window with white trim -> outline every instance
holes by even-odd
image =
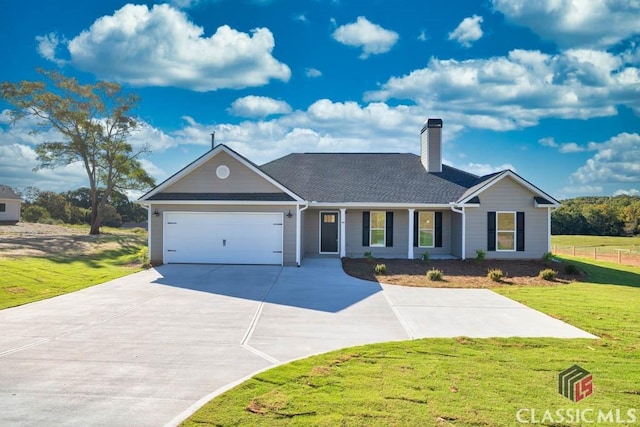
[[[370,247],[385,247],[386,237],[386,212],[382,211],[370,211]]]
[[[496,251],[515,251],[516,237],[516,212],[496,212]]]
[[[430,212],[420,211],[418,217],[418,246],[422,248],[433,248],[435,245],[435,232],[434,234],[435,226],[435,212]]]

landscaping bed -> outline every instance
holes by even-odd
[[[387,284],[422,287],[482,288],[518,285],[534,285],[567,284],[585,277],[580,269],[577,274],[566,274],[567,263],[559,261],[529,260],[430,260],[426,262],[421,260],[391,259],[343,258],[342,263],[344,271],[353,277]],[[553,281],[543,280],[538,277],[540,271],[550,268],[559,274]],[[498,268],[505,275],[500,282],[493,281],[487,277],[488,271]],[[433,269],[442,271],[443,279],[438,282],[427,279],[426,272]],[[379,264],[386,264],[386,274],[375,274],[375,267]]]

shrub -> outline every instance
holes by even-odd
[[[373,255],[372,251],[367,251],[365,252],[364,253],[364,257],[368,259],[373,259]]]
[[[551,281],[552,281],[556,278],[558,273],[555,271],[551,269],[545,269],[540,271],[538,277],[544,280]]]
[[[424,252],[421,256],[421,260],[426,263],[429,262],[430,257],[428,252]]]
[[[377,264],[374,269],[375,274],[384,275],[386,274],[387,270],[386,264]]]
[[[565,273],[569,275],[578,275],[581,273],[580,272],[579,268],[572,264],[566,264],[564,268]]]
[[[142,268],[146,269],[151,267],[150,261],[149,260],[149,256],[148,247],[144,246],[146,247],[143,247],[137,252],[136,257],[140,263]]]
[[[443,274],[441,270],[436,269],[432,269],[428,271],[427,270],[426,275],[428,280],[433,281],[441,281],[443,278]]]
[[[481,261],[485,260],[486,254],[486,252],[485,251],[480,249],[476,249],[476,259],[477,261]]]
[[[47,219],[51,217],[48,211],[44,208],[40,206],[35,205],[31,205],[22,209],[21,216],[22,221],[27,222],[35,223],[40,221],[44,219]]]
[[[131,232],[135,234],[143,235],[147,234],[147,230],[143,229],[145,228],[138,227],[134,227],[136,228],[131,229]]]
[[[501,269],[492,269],[488,271],[487,277],[493,281],[495,282],[499,282],[503,279],[504,275]]]
[[[550,262],[553,261],[553,256],[552,252],[546,252],[541,256],[542,261],[546,262]]]

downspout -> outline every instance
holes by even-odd
[[[465,209],[463,206],[460,210],[453,205],[452,204],[451,209],[454,213],[458,213],[462,215],[462,236],[461,241],[462,239],[461,254],[461,259],[464,260],[466,259],[466,220]]]
[[[305,206],[302,209],[300,203],[296,207],[297,211],[296,220],[296,262],[298,268],[301,264],[301,212],[308,209],[309,205],[307,201]]]
[[[549,207],[548,210],[548,252],[550,253],[552,252],[551,235],[551,213],[559,208],[555,207]]]

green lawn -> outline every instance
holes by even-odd
[[[516,412],[522,408],[534,408],[540,418],[546,409],[589,409],[609,411],[616,408],[627,409],[636,408],[640,420],[640,269],[584,260],[570,260],[589,274],[589,282],[555,286],[500,288],[498,292],[600,336],[598,340],[574,339],[428,339],[355,347],[297,361],[262,373],[211,401],[183,424],[188,426],[203,425],[368,425],[504,426],[517,425]],[[557,393],[557,373],[576,363],[594,374],[595,394],[575,404]],[[543,425],[580,425],[547,422]]]
[[[606,247],[625,249],[629,249],[640,248],[640,236],[627,237],[611,236],[599,236],[577,235],[554,235],[552,238],[552,245],[565,246]]]
[[[23,256],[11,258],[0,258],[0,309],[16,306],[75,291],[133,273],[141,269],[137,253],[146,245],[146,234],[111,230],[107,233],[95,237],[92,243],[94,250],[86,254],[67,255],[62,253],[46,257]]]

